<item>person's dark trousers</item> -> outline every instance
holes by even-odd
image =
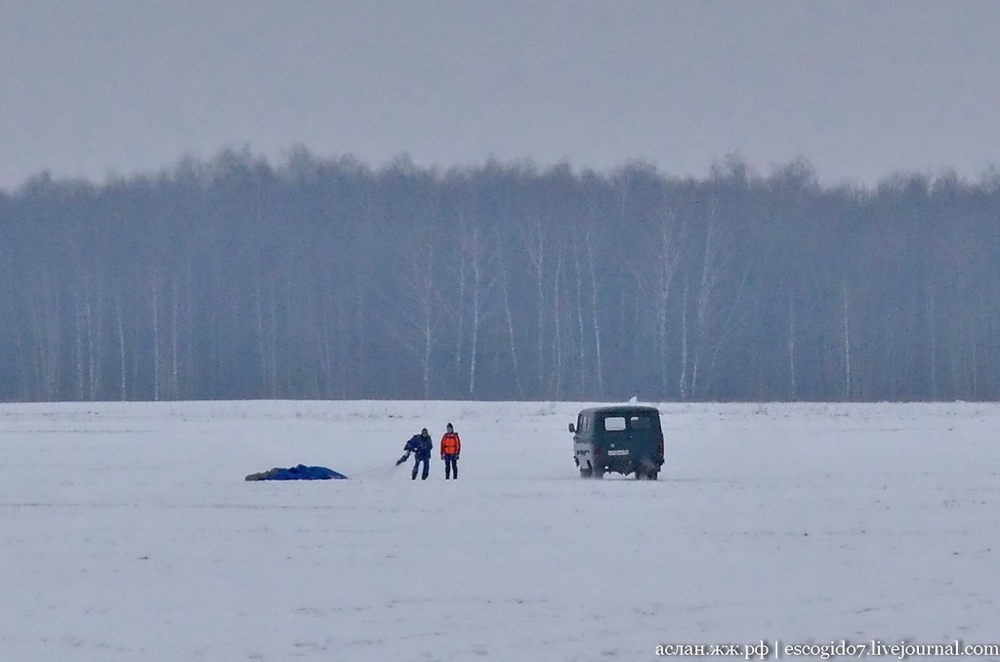
[[[449,454],[444,455],[445,467],[445,478],[449,479],[452,472],[456,480],[458,476],[457,459],[455,455]]]
[[[414,464],[411,475],[411,479],[415,480],[421,463],[423,463],[422,479],[427,479],[429,472],[429,458],[421,458],[417,457]]]

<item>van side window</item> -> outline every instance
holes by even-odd
[[[630,423],[629,427],[634,430],[650,430],[652,427],[652,420],[646,416],[631,416],[629,423]]]
[[[604,431],[611,432],[624,431],[626,428],[626,419],[622,416],[612,416],[604,419]]]

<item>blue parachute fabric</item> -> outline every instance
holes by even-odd
[[[300,464],[289,468],[274,468],[268,471],[246,476],[246,481],[279,480],[283,481],[292,480],[319,480],[344,479],[348,477],[327,467],[317,466],[308,466]]]

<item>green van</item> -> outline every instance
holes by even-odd
[[[570,423],[569,430],[574,436],[574,459],[583,478],[602,478],[606,472],[611,471],[627,475],[634,474],[637,479],[646,478],[656,481],[660,469],[664,462],[664,443],[660,422],[660,411],[655,407],[631,405],[591,407],[579,412],[576,424]]]

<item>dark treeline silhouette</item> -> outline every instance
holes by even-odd
[[[994,400],[1000,395],[1000,178],[992,174],[973,184],[948,176],[896,175],[872,189],[820,187],[807,163],[794,163],[764,178],[732,158],[703,180],[670,178],[640,163],[606,174],[498,163],[444,172],[417,168],[404,159],[377,170],[348,159],[320,161],[301,149],[279,167],[246,153],[227,152],[208,163],[187,160],[168,172],[96,184],[39,177],[0,198],[0,399],[11,401],[296,398],[623,400],[636,393],[644,400]]]

